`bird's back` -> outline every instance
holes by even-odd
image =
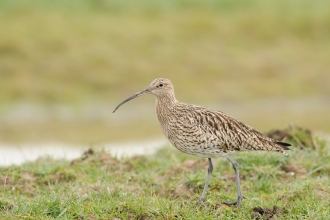
[[[186,153],[202,157],[215,157],[224,156],[229,153],[252,150],[259,151],[277,151],[286,154],[284,150],[287,150],[290,145],[270,138],[264,135],[253,128],[231,117],[220,111],[214,110],[200,106],[176,102],[175,105],[169,106],[165,106],[160,103],[156,104],[157,115],[165,135],[176,148]]]

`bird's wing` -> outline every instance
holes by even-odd
[[[284,150],[288,150],[290,145],[290,144],[285,143],[275,140],[264,135],[253,128],[231,117],[220,111],[210,109],[199,106],[191,105],[191,111],[185,116],[189,118],[191,123],[203,130],[207,138],[213,140],[217,139],[220,146],[218,146],[222,148],[229,151],[256,150],[267,150],[278,151],[285,154]]]

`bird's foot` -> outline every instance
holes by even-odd
[[[241,195],[239,195],[235,201],[231,202],[222,202],[222,203],[230,206],[233,205],[237,205],[237,207],[239,207],[241,203],[242,200],[246,198],[245,197]]]
[[[203,203],[205,200],[205,198],[201,197],[202,198],[198,199],[196,203],[199,204]]]

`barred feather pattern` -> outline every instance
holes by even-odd
[[[211,158],[225,156],[232,164],[235,171],[235,176],[237,188],[237,199],[232,202],[222,202],[228,205],[236,205],[239,207],[244,197],[241,191],[238,166],[236,162],[228,156],[231,153],[245,151],[276,151],[287,155],[284,150],[289,150],[289,144],[272,139],[264,135],[253,128],[231,117],[220,111],[214,110],[200,106],[182,103],[176,100],[174,92],[174,88],[169,79],[159,78],[153,81],[148,88],[130,96],[117,105],[113,112],[115,112],[120,106],[129,101],[145,94],[153,94],[156,98],[156,111],[160,124],[165,135],[174,147],[185,153],[201,157],[208,158],[209,167],[203,191],[199,202],[205,201],[205,195],[208,188],[213,167]]]
[[[214,110],[200,106],[182,103],[176,100],[174,94],[174,88],[163,94],[156,96],[156,112],[163,131],[165,135],[174,147],[185,153],[206,158],[211,158],[225,156],[231,153],[243,151],[276,151],[288,155],[284,150],[288,150],[290,145],[273,139],[266,136],[249,126],[231,117],[220,111]],[[161,81],[165,79],[158,79]]]

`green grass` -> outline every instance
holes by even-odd
[[[281,212],[276,214],[276,219],[327,219],[330,214],[329,206],[330,202],[330,168],[329,164],[330,154],[330,141],[322,136],[314,136],[312,145],[296,145],[295,138],[302,137],[298,131],[297,135],[290,133],[294,145],[287,156],[272,152],[251,152],[241,153],[232,157],[239,163],[240,170],[242,191],[246,198],[239,209],[221,204],[221,201],[236,199],[236,189],[234,181],[234,172],[228,161],[221,159],[214,160],[215,168],[208,193],[206,202],[201,205],[195,203],[202,191],[207,167],[207,160],[186,155],[170,147],[165,147],[153,156],[138,156],[127,159],[117,159],[111,156],[104,151],[87,151],[81,158],[71,161],[57,161],[49,159],[43,159],[20,166],[13,166],[1,169],[0,219],[134,219],[251,219],[254,207],[269,208],[277,207]],[[299,143],[309,142],[304,139],[300,139]]]

